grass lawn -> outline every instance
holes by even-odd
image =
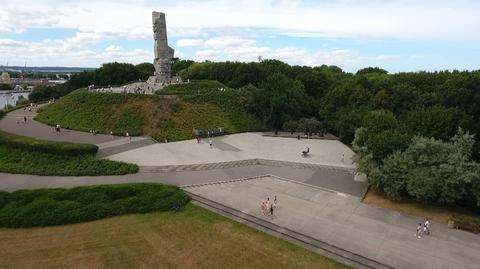
[[[379,207],[394,210],[406,214],[423,218],[427,217],[432,220],[438,222],[443,223],[447,223],[449,219],[452,215],[456,215],[469,217],[473,217],[480,220],[480,216],[476,216],[469,212],[463,209],[459,208],[455,208],[445,207],[433,205],[424,204],[414,201],[410,200],[394,201],[390,200],[384,193],[371,187],[363,201],[364,203]]]
[[[322,256],[282,240],[233,221],[194,205],[189,204],[181,213],[166,212],[123,216],[79,224],[44,228],[22,229],[0,229],[0,268],[148,268],[346,268],[345,266]]]

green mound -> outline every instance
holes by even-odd
[[[35,119],[50,125],[59,124],[63,127],[84,131],[95,130],[100,133],[112,133],[124,136],[127,132],[131,135],[148,135],[159,141],[169,140],[174,141],[194,138],[193,129],[205,129],[219,127],[224,127],[227,134],[259,130],[263,127],[260,122],[251,115],[246,112],[242,103],[242,98],[237,91],[228,88],[217,82],[203,81],[179,85],[167,86],[166,90],[172,92],[184,92],[180,95],[145,95],[89,92],[83,89],[77,90],[63,97],[54,103],[43,108]],[[220,92],[217,86],[226,90]]]
[[[70,189],[50,189],[22,190],[11,193],[5,192],[0,192],[0,227],[29,227],[57,225],[89,221],[112,216],[135,213],[145,213],[156,211],[178,210],[184,207],[190,200],[189,196],[176,186],[159,184],[144,184],[137,184],[103,185],[96,186],[78,187]]]
[[[59,176],[86,176],[109,175],[122,175],[131,173],[135,173],[139,170],[137,165],[114,161],[106,160],[99,160],[94,157],[99,147],[94,145],[84,144],[78,144],[62,142],[54,142],[35,139],[16,135],[0,131],[0,171],[8,173]]]

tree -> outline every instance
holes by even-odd
[[[431,137],[439,139],[447,140],[455,134],[459,127],[471,129],[470,127],[472,121],[471,117],[466,114],[458,108],[449,108],[439,105],[434,105],[436,106],[428,107],[420,106],[402,115],[401,120],[402,124],[406,129],[415,134],[426,137]]]
[[[370,175],[370,179],[375,186],[383,188],[388,195],[395,199],[399,199],[406,194],[421,202],[448,204],[458,204],[467,199],[475,191],[471,191],[472,186],[478,186],[480,180],[479,169],[479,164],[470,159],[472,147],[474,142],[473,136],[460,130],[449,142],[417,136],[413,138],[407,149],[402,152],[398,151],[386,158],[378,173]],[[479,203],[478,199],[475,204]]]
[[[300,82],[291,79],[282,74],[277,73],[267,78],[268,79],[260,85],[260,89],[254,92],[249,106],[251,111],[263,120],[264,124],[269,127],[280,128],[284,122],[305,115],[309,115],[311,112],[311,100],[304,92],[303,86]]]
[[[153,76],[155,69],[152,63],[142,63],[135,66],[135,67],[139,75],[139,79],[143,80],[143,81],[147,80],[150,76]]]
[[[372,73],[387,74],[389,73],[385,70],[378,67],[366,67],[368,68],[364,68],[357,71],[356,75],[363,75]]]
[[[0,83],[0,91],[9,91],[13,89],[11,85],[9,84]]]
[[[294,121],[286,121],[282,126],[282,130],[289,132],[295,132],[298,128],[298,122]]]

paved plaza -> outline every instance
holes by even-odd
[[[218,137],[213,138],[213,148],[209,148],[208,139],[204,139],[199,143],[195,140],[191,140],[168,143],[159,143],[124,152],[107,157],[108,159],[135,163],[142,166],[154,166],[188,164],[211,163],[243,160],[259,158],[264,159],[293,162],[308,163],[350,168],[354,167],[351,159],[354,153],[351,149],[339,141],[335,140],[305,139],[298,140],[294,138],[271,137],[263,136],[259,133],[243,133]],[[308,157],[303,157],[300,152],[308,147],[310,148],[310,153]]]
[[[477,268],[480,263],[480,243],[476,235],[457,230],[447,229],[446,225],[433,223],[431,235],[418,239],[414,236],[416,226],[420,219],[363,204],[358,197],[303,184],[293,181],[280,179],[276,177],[268,176],[249,180],[218,184],[212,184],[194,187],[186,187],[187,191],[233,208],[256,217],[266,219],[280,226],[293,230],[366,257],[397,268]],[[261,212],[259,204],[269,196],[271,200],[275,194],[278,198],[278,207],[274,213],[274,217],[264,216]]]

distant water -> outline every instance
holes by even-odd
[[[1,91],[0,92],[0,109],[2,109],[9,105],[15,106],[20,96],[22,96],[26,99],[28,99],[29,92],[19,93],[8,93]]]

